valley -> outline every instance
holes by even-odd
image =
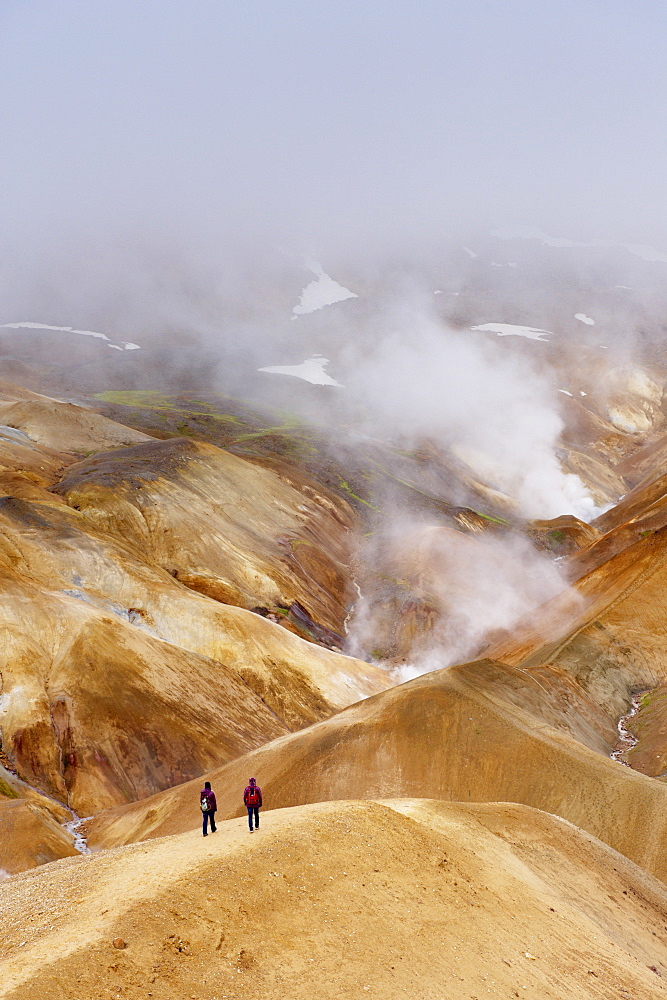
[[[513,497],[436,440],[382,440],[341,425],[334,440],[321,421],[209,390],[125,389],[45,395],[56,387],[25,357],[22,381],[0,385],[0,613],[4,651],[0,700],[0,870],[0,908],[6,928],[0,995],[18,999],[38,979],[44,1000],[95,995],[197,997],[305,996],[320,982],[320,996],[418,994],[439,981],[446,997],[534,995],[612,996],[655,997],[667,970],[663,923],[667,920],[667,738],[665,734],[667,501],[661,464],[666,430],[657,402],[641,434],[614,426],[601,396],[565,403],[560,462],[581,477],[602,511],[593,518],[530,519]],[[259,836],[249,844],[238,790],[256,773],[267,804]],[[197,791],[205,777],[217,792],[219,832],[202,852]],[[633,382],[612,406],[635,406]],[[135,364],[133,379],[151,368],[149,355]]]

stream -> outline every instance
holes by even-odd
[[[93,818],[92,816],[81,818],[76,815],[72,810],[73,819],[62,824],[65,829],[73,835],[74,839],[73,847],[80,853],[86,854],[92,853],[88,845],[86,836],[79,831],[84,823]]]
[[[77,815],[69,806],[54,798],[35,786],[19,778],[22,784],[38,794],[39,796],[50,800],[60,807],[64,807],[71,813],[72,819],[61,824],[63,828],[69,832],[74,838],[73,846],[79,853],[84,854],[92,853],[87,843],[87,837],[80,831],[83,824],[92,819],[92,816],[82,818]],[[0,763],[4,766],[13,774],[18,777],[9,760],[5,757]]]
[[[630,711],[619,719],[618,724],[619,743],[616,748],[610,755],[611,759],[629,767],[631,766],[625,758],[628,751],[638,744],[638,739],[631,734],[627,728],[627,723],[636,716],[642,699],[646,691],[641,691],[632,696]]]
[[[351,605],[344,619],[343,626],[344,633],[346,636],[350,633],[348,627],[351,619],[355,612],[359,603],[363,600],[362,592],[355,578],[352,576],[352,582],[358,594],[358,600]]]

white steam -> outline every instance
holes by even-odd
[[[411,635],[410,609],[419,601],[436,611],[435,624],[412,638],[407,658],[401,649],[392,651],[408,661],[395,668],[399,680],[403,681],[420,674],[474,658],[492,633],[510,628],[523,616],[563,591],[567,586],[556,563],[546,555],[534,549],[525,537],[517,535],[469,535],[446,527],[403,525],[394,524],[393,533],[374,545],[389,554],[392,574],[410,585],[410,598],[395,610],[395,635]],[[386,627],[382,608],[369,600],[363,600],[350,627],[350,640],[357,653],[371,649],[382,636],[375,631]]]
[[[344,380],[360,411],[359,419],[376,433],[411,439],[428,438],[449,449],[468,467],[471,477],[514,499],[525,517],[548,518],[571,512],[585,520],[595,514],[595,505],[579,477],[563,472],[555,451],[563,424],[558,410],[556,392],[548,376],[540,374],[529,360],[507,353],[499,341],[482,342],[471,333],[450,330],[425,309],[408,304],[393,312],[372,349],[366,339],[363,357],[353,350]]]

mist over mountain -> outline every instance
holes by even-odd
[[[661,4],[406,3],[255,3],[8,0],[0,10],[0,635],[0,998],[54,1000],[233,998],[447,997],[628,998],[651,1000],[666,993],[667,569],[667,237],[664,12]],[[260,826],[254,829],[241,796],[252,774],[264,791]],[[200,826],[203,781],[217,793],[215,838]]]

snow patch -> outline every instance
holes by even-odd
[[[595,320],[583,313],[576,313],[574,318],[586,325],[590,326],[595,325]]]
[[[569,396],[569,397],[573,397],[573,393],[565,389],[560,388],[558,391]]]
[[[89,336],[109,341],[110,339],[107,335],[97,332],[85,330],[80,330],[67,326],[56,326],[45,324],[26,321],[21,322],[0,324],[1,328],[24,329],[38,329],[54,331],[67,332],[85,336]]]
[[[622,249],[639,258],[649,262],[667,263],[667,254],[648,245],[616,243],[603,240],[581,241],[575,241],[565,238],[553,237],[545,233],[536,227],[518,227],[492,232],[492,236],[506,240],[521,239],[536,240],[547,246],[558,248],[601,248]]]
[[[667,254],[657,250],[649,246],[634,244],[618,244],[632,254],[646,261],[653,262],[667,263]]]
[[[48,324],[28,321],[0,324],[0,328],[13,329],[19,329],[40,330],[69,333],[84,336],[91,337],[105,341],[108,347],[120,350],[129,350],[140,349],[140,345],[123,343],[123,347],[114,344],[106,334],[94,331],[76,329],[69,326],[59,326]]]
[[[551,335],[549,331],[520,325],[496,323],[489,323],[470,327],[471,330],[476,331],[494,333],[499,336],[518,336],[533,340],[539,341],[548,342],[547,335]]]
[[[357,294],[341,285],[324,272],[322,266],[317,262],[313,261],[306,264],[309,270],[316,275],[316,280],[312,281],[302,290],[298,304],[293,309],[293,319],[297,316],[311,313],[329,305],[352,298],[358,298]]]
[[[542,231],[536,227],[526,226],[519,226],[506,229],[493,231],[491,235],[497,238],[505,240],[524,239],[530,239],[537,240],[545,245],[560,248],[565,248],[590,245],[584,243],[580,243],[564,238],[552,237]]]
[[[329,359],[318,355],[306,360],[299,365],[287,366],[268,366],[257,369],[261,372],[293,376],[307,381],[313,384],[344,387],[341,383],[332,378],[323,370],[330,364]]]
[[[480,256],[478,254],[468,247],[464,245],[463,249],[468,256],[472,259],[476,259]]]

